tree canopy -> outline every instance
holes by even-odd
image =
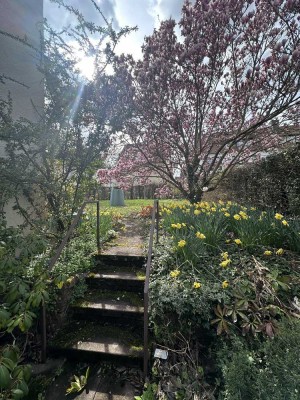
[[[213,190],[232,168],[280,145],[282,138],[279,127],[299,125],[300,79],[300,0],[231,0],[225,2],[221,0],[196,0],[194,4],[185,0],[179,24],[171,19],[162,22],[152,35],[145,38],[142,60],[134,61],[131,57],[122,56],[115,60],[115,79],[124,82],[128,89],[122,91],[123,111],[128,116],[121,130],[120,138],[127,146],[129,153],[123,152],[116,169],[109,171],[109,175],[122,181],[122,176],[134,174],[145,176],[155,173],[166,183],[178,189],[182,195],[192,201],[198,201],[205,190]],[[133,151],[139,155],[132,158]]]

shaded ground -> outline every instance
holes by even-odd
[[[88,365],[80,364],[75,365],[69,362],[65,364],[64,371],[58,376],[50,387],[46,396],[46,400],[61,400],[65,399],[88,400],[131,400],[141,392],[141,372],[138,370],[121,367],[119,368],[115,368],[107,364],[101,363],[92,366],[87,386],[81,393],[77,393],[66,395],[66,389],[69,387],[75,373],[79,375],[84,374]]]

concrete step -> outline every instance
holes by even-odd
[[[54,339],[50,342],[49,347],[50,351],[55,355],[65,356],[69,358],[82,361],[105,361],[117,363],[124,365],[141,365],[143,356],[142,335],[142,330],[138,331],[131,327],[131,323],[125,326],[111,325],[105,325],[90,321],[72,321],[61,330]]]
[[[93,319],[110,317],[125,321],[129,318],[137,319],[139,321],[143,319],[144,310],[142,297],[139,294],[125,291],[102,291],[98,289],[90,290],[85,294],[84,299],[77,301],[71,308],[73,311],[75,317],[83,319]]]
[[[139,277],[136,273],[130,272],[119,272],[109,271],[111,272],[96,273],[92,273],[87,276],[86,281],[89,287],[96,287],[100,289],[119,290],[123,290],[138,291],[142,292],[144,284],[144,277]]]
[[[102,254],[98,255],[94,255],[94,264],[96,268],[111,267],[129,267],[133,269],[139,268],[143,268],[146,264],[146,260],[144,256],[128,255],[121,255]]]

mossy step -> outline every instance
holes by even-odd
[[[77,317],[85,318],[106,317],[113,317],[121,319],[132,318],[142,319],[144,311],[142,298],[138,294],[130,292],[122,292],[106,291],[103,293],[98,290],[90,290],[86,295],[84,299],[78,302],[71,307]]]
[[[118,265],[99,265],[97,264],[92,267],[91,272],[92,273],[109,273],[113,272],[118,273],[133,273],[140,277],[145,277],[146,273],[146,269],[143,265],[142,267],[138,266]]]
[[[124,255],[116,254],[118,255],[104,254],[100,254],[98,255],[94,255],[94,259],[95,265],[100,266],[123,266],[138,267],[140,268],[144,266],[146,262],[146,260],[144,256],[131,255]]]
[[[93,400],[128,400],[132,400],[132,399],[131,395],[130,397],[121,395],[117,395],[109,393],[92,392],[92,394],[94,394]]]
[[[139,290],[141,291],[144,285],[144,277],[139,276],[135,273],[125,272],[116,272],[110,271],[112,272],[96,273],[91,273],[87,276],[86,280],[87,284],[91,287],[107,288],[113,290],[135,290],[133,291]]]
[[[145,279],[144,280],[144,275],[141,275],[137,273],[128,271],[122,271],[118,270],[120,271],[109,271],[93,273],[89,273],[87,277],[87,278],[102,279],[124,280],[141,281],[143,282]]]
[[[81,321],[83,322],[74,321],[63,328],[51,342],[49,348],[55,353],[62,354],[74,358],[85,359],[83,358],[93,359],[97,358],[108,361],[116,359],[123,360],[129,360],[140,359],[143,357],[142,332],[135,332],[129,325],[125,327],[110,325],[103,325],[95,322]]]
[[[73,306],[83,306],[91,302],[104,302],[107,300],[111,300],[117,303],[120,302],[124,302],[132,306],[137,307],[143,307],[143,293],[138,293],[127,291],[108,290],[104,290],[94,289],[90,288],[84,295],[84,297],[76,302]]]
[[[132,313],[139,314],[143,314],[145,308],[141,307],[137,307],[133,306],[125,302],[119,301],[121,302],[116,302],[112,300],[107,299],[107,300],[95,302],[83,302],[80,306],[76,305],[71,308],[75,309],[82,309],[86,311],[89,310],[95,310],[113,312]]]

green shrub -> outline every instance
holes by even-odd
[[[35,320],[39,315],[41,303],[45,303],[51,312],[51,307],[57,309],[56,305],[60,290],[66,281],[71,284],[75,275],[89,270],[91,266],[91,256],[96,250],[95,216],[86,217],[86,223],[82,223],[75,235],[67,245],[51,273],[48,269],[48,265],[51,254],[50,246],[43,237],[32,233],[25,235],[19,229],[6,227],[5,221],[0,219],[0,330],[6,333],[6,343],[13,343],[15,347],[10,346],[2,348],[0,352],[0,398],[7,399],[21,399],[28,393],[29,367],[22,365],[25,356],[30,352],[30,356],[34,359],[39,356],[35,353],[38,349],[31,350],[28,338],[28,331],[36,335],[36,327]],[[107,240],[109,232],[113,225],[113,217],[109,214],[101,216],[101,235],[102,241]],[[79,278],[79,285],[73,289],[73,299],[82,294],[86,287]]]
[[[240,202],[253,205],[265,209],[270,208],[285,213],[300,215],[300,144],[299,144],[281,153],[270,156],[258,163],[237,169],[231,173],[223,184],[223,186],[231,195],[235,199]]]
[[[219,351],[218,356],[223,375],[224,383],[224,388],[219,396],[219,400],[283,400],[298,400],[300,397],[300,359],[299,352],[300,320],[292,320],[284,319],[278,325],[278,333],[274,339],[255,343],[251,347],[251,343],[245,341],[234,339],[230,346],[225,346]]]

